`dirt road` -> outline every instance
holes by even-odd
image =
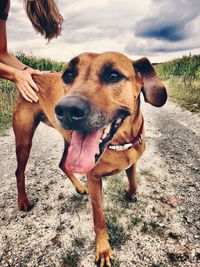
[[[195,267],[200,266],[200,150],[200,116],[194,115],[187,111],[183,111],[173,103],[169,102],[162,108],[158,109],[143,103],[143,110],[145,121],[146,134],[148,143],[146,152],[138,163],[139,201],[135,203],[129,203],[127,209],[122,209],[118,200],[109,200],[110,192],[106,189],[110,178],[104,179],[105,201],[116,207],[115,211],[120,211],[120,224],[128,235],[126,241],[120,246],[114,248],[115,261],[112,266],[130,267],[134,266],[139,267],[146,266],[151,267],[180,266]],[[56,131],[41,124],[35,134],[32,151],[27,170],[27,186],[29,198],[37,200],[36,205],[32,211],[25,213],[17,209],[16,194],[16,184],[14,174],[16,166],[13,132],[9,130],[7,136],[0,137],[0,263],[1,267],[38,267],[71,266],[94,267],[94,238],[91,207],[86,195],[79,197],[70,182],[57,167],[63,150],[63,140]]]

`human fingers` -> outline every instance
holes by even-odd
[[[33,101],[37,102],[38,100],[38,98],[35,92],[31,86],[29,81],[29,83],[27,82],[25,82],[23,86],[23,91],[25,94],[27,96],[33,100]]]
[[[30,86],[36,91],[38,92],[39,90],[36,84],[33,80],[31,76],[31,74],[27,81],[29,85]]]
[[[44,73],[44,72],[37,69],[28,68],[26,69],[29,73],[29,74],[33,75],[31,74],[39,74],[40,75]]]
[[[21,87],[18,86],[18,88],[24,99],[27,100],[27,101],[32,103],[34,101],[26,95],[25,90]]]
[[[36,102],[38,101],[38,98],[35,92],[34,93],[34,89],[38,91],[38,89],[36,85],[32,79],[32,78],[29,72],[25,70],[26,71],[23,71],[17,70],[14,74],[16,84],[23,96],[25,95],[30,99]]]

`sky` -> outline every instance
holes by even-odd
[[[194,0],[109,0],[57,0],[56,2],[64,19],[62,34],[58,38],[53,40],[49,43],[40,35],[34,31],[25,13],[22,0],[11,0],[11,9],[7,23],[7,28],[8,48],[10,52],[16,52],[20,51],[37,56],[49,58],[61,61],[67,61],[81,53],[86,52],[95,52],[100,53],[106,51],[117,51],[125,54],[133,59],[137,59],[146,56],[153,62],[161,62],[186,55],[193,54],[200,54],[200,0]]]

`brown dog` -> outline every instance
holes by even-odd
[[[49,73],[33,77],[40,90],[38,94],[39,102],[35,104],[29,103],[20,96],[14,109],[13,124],[16,140],[16,149],[18,166],[16,172],[18,192],[18,204],[20,209],[29,210],[32,205],[27,197],[25,189],[25,178],[24,173],[31,147],[33,134],[40,121],[45,122],[56,129],[63,135],[65,142],[65,149],[60,163],[60,167],[70,179],[79,193],[83,193],[87,191],[85,187],[76,179],[73,173],[86,173],[88,182],[88,191],[92,202],[95,234],[96,232],[96,260],[100,262],[100,266],[111,266],[110,260],[112,252],[108,239],[102,205],[102,177],[110,175],[126,170],[129,183],[127,191],[127,196],[132,199],[136,199],[136,162],[145,149],[144,126],[143,116],[140,111],[140,92],[144,94],[145,101],[157,107],[164,105],[167,98],[166,90],[149,61],[145,57],[137,61],[132,61],[124,55],[114,52],[108,52],[101,54],[85,53],[71,60],[63,75]]]

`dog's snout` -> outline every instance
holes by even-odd
[[[72,120],[79,120],[85,117],[85,109],[79,108],[81,107],[73,106],[69,106],[67,103],[67,105],[62,103],[57,105],[55,110],[58,118],[62,118],[61,119],[66,115]]]
[[[79,97],[75,96],[67,96],[69,97],[65,97],[56,105],[55,112],[58,119],[66,129],[70,129],[74,130],[79,129],[80,123],[82,123],[86,117],[88,113],[89,109],[89,105],[87,101]]]

